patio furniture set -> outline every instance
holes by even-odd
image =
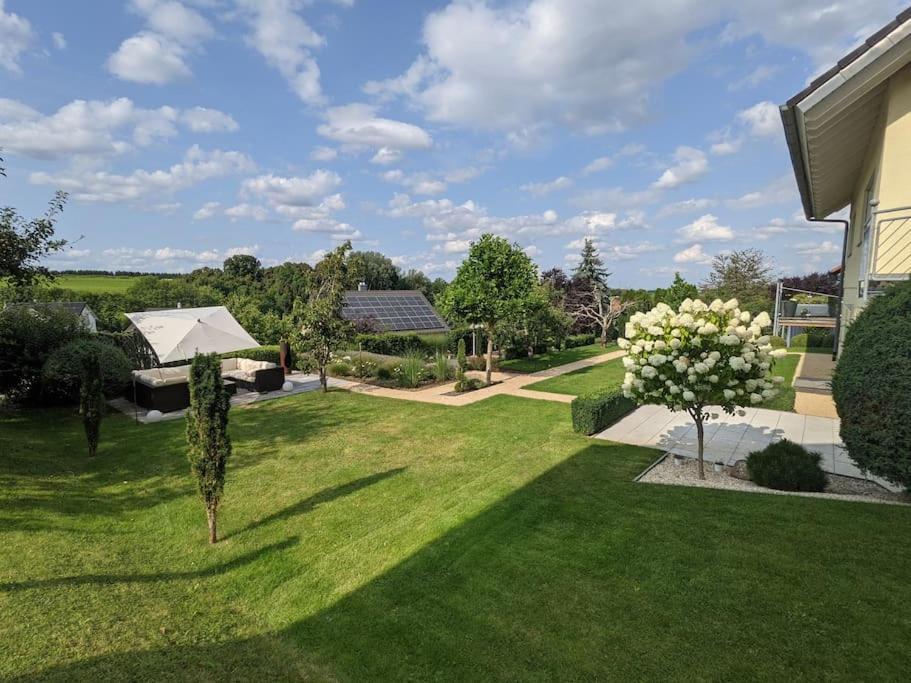
[[[148,410],[157,410],[163,413],[183,409],[189,406],[190,400],[188,380],[190,364],[133,371],[133,381],[126,394],[125,398]],[[274,363],[243,358],[222,359],[221,366],[222,377],[228,394],[235,394],[238,389],[260,393],[275,391],[281,389],[285,379],[284,368]]]

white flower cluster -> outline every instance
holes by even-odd
[[[647,313],[636,312],[626,325],[624,338],[618,340],[620,347],[628,352],[622,361],[627,371],[623,383],[623,394],[641,403],[666,405],[674,411],[716,405],[731,413],[736,407],[760,403],[777,395],[776,385],[784,378],[770,376],[774,359],[785,355],[785,350],[773,350],[766,330],[772,322],[765,311],[753,317],[749,311],[742,311],[736,298],[723,303],[719,298],[709,304],[698,300],[686,299],[676,312],[663,302]]]

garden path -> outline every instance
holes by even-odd
[[[509,395],[540,400],[568,403],[572,401],[574,397],[570,395],[528,390],[523,387],[545,379],[564,374],[602,363],[622,356],[625,352],[618,350],[532,373],[514,373],[494,372],[492,378],[495,384],[470,392],[458,393],[454,392],[454,383],[413,390],[380,387],[373,385],[347,381],[340,381],[339,385],[354,392],[396,399],[455,406],[469,405],[496,395]],[[483,372],[468,372],[468,376],[483,377]]]

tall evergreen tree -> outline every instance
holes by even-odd
[[[188,458],[206,509],[209,538],[209,543],[217,543],[217,513],[223,492],[226,462],[233,448],[227,430],[230,401],[221,377],[221,363],[217,354],[197,354],[191,363],[189,379],[190,405],[186,415],[186,433],[188,445]]]
[[[588,283],[593,288],[604,290],[607,286],[607,280],[610,274],[606,269],[598,251],[593,242],[590,238],[585,238],[580,257],[580,262],[573,272],[574,278],[579,281]]]
[[[89,455],[94,456],[97,451],[100,433],[100,428],[104,407],[103,375],[99,357],[97,353],[90,353],[81,360],[80,399],[79,408],[87,441]]]

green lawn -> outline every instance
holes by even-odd
[[[123,293],[140,278],[136,276],[74,275],[57,275],[54,280],[53,285],[79,292],[92,294],[107,293]]]
[[[530,373],[589,358],[617,350],[616,344],[609,344],[605,347],[601,347],[600,343],[536,355],[532,358],[518,358],[499,362],[499,369],[511,372]]]
[[[841,679],[898,679],[906,676],[911,623],[902,608],[911,598],[911,509],[889,506],[632,483],[656,452],[591,440],[572,433],[566,405],[502,396],[457,409],[333,391],[296,396],[234,410],[230,427],[234,444],[220,524],[225,539],[213,548],[206,545],[204,513],[187,472],[182,421],[137,427],[119,415],[105,422],[99,456],[87,459],[79,423],[60,409],[0,420],[0,680],[316,680]]]
[[[795,401],[795,391],[793,387],[794,374],[800,358],[800,354],[793,354],[789,354],[776,361],[773,369],[772,374],[776,376],[782,376],[785,382],[779,386],[779,394],[769,401],[762,403],[760,407],[775,410],[789,411],[793,412]]]
[[[534,390],[573,395],[582,395],[622,384],[625,371],[620,358],[531,384],[524,388]],[[779,395],[770,401],[763,403],[762,407],[776,410],[793,411],[795,399],[795,393],[792,386],[794,373],[800,356],[796,354],[789,354],[776,363],[773,374],[783,376],[786,380],[781,386]]]
[[[582,395],[605,389],[622,384],[625,371],[621,358],[613,360],[540,381],[524,387],[533,390],[572,395]]]

